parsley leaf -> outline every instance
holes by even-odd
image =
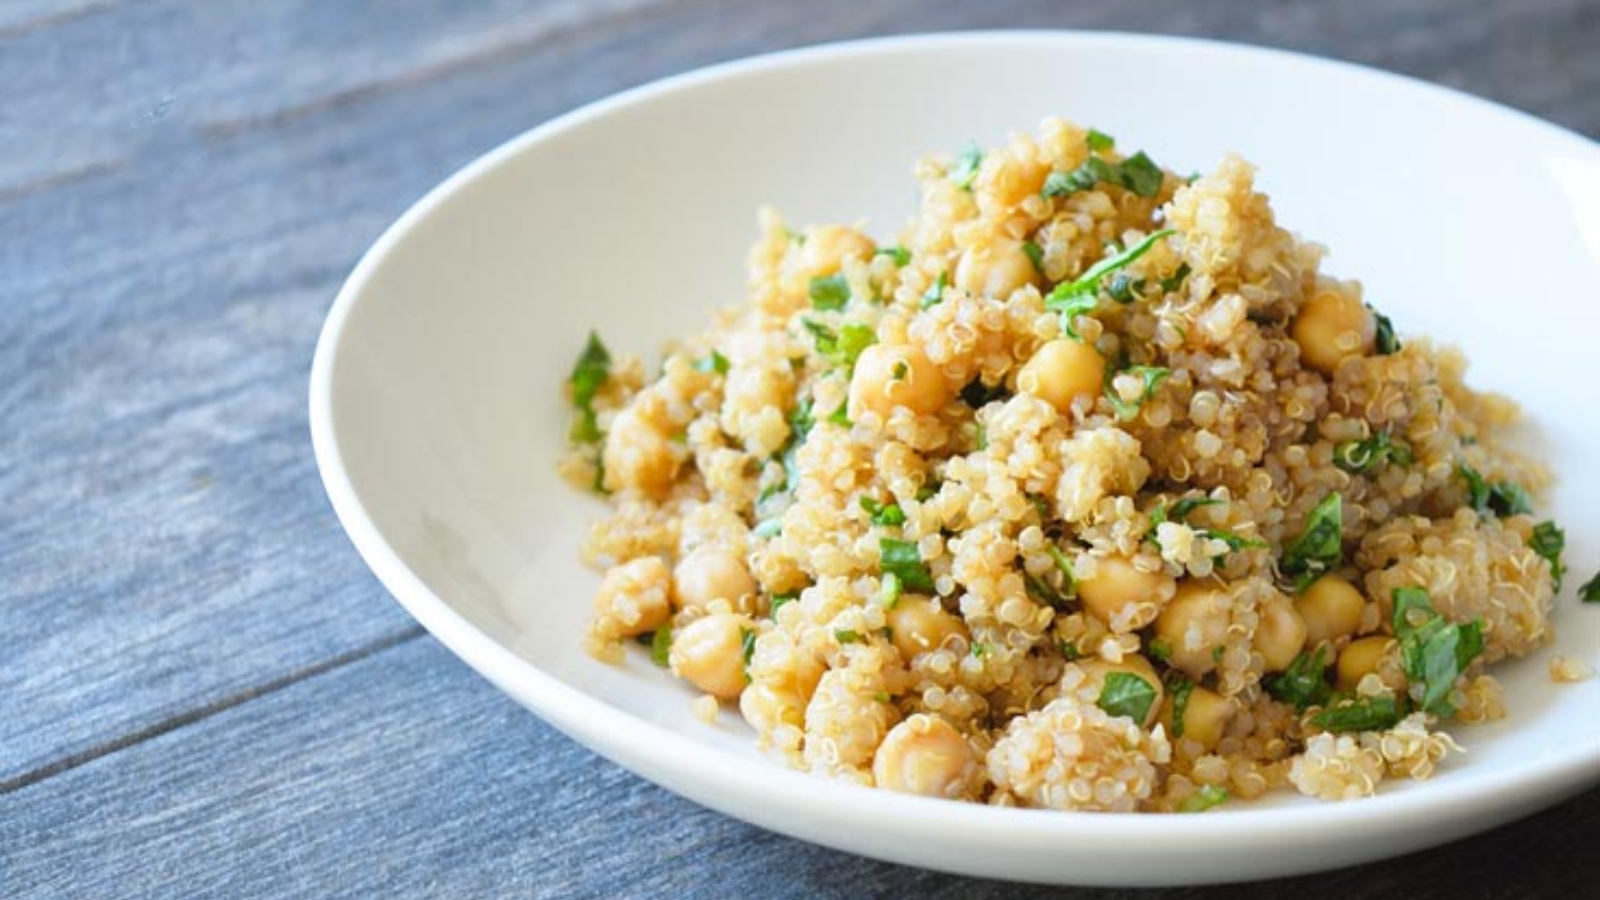
[[[1193,270],[1187,262],[1182,262],[1172,274],[1166,278],[1161,279],[1159,283],[1163,292],[1170,293],[1179,289]]]
[[[1082,338],[1075,329],[1073,325],[1073,319],[1077,316],[1091,312],[1098,306],[1099,300],[1097,294],[1086,294],[1067,299],[1051,307],[1060,314],[1063,332],[1072,339],[1081,343]]]
[[[1140,377],[1144,383],[1141,393],[1134,401],[1125,401],[1114,388],[1112,382],[1116,373],[1111,374],[1106,380],[1103,392],[1115,412],[1118,420],[1127,421],[1135,417],[1145,402],[1149,400],[1162,382],[1172,374],[1170,369],[1163,367],[1136,365],[1122,371]]]
[[[1328,664],[1326,644],[1319,644],[1313,652],[1301,652],[1282,673],[1265,679],[1265,685],[1270,695],[1279,701],[1293,705],[1297,711],[1303,711],[1310,706],[1326,704],[1331,694],[1331,688],[1324,675]]]
[[[1457,471],[1467,483],[1470,506],[1479,512],[1491,512],[1501,517],[1532,512],[1531,500],[1525,489],[1515,482],[1504,480],[1490,483],[1476,470],[1468,464],[1460,463]]]
[[[798,593],[791,593],[789,594],[777,594],[772,597],[769,608],[769,618],[776,620],[779,608],[789,603],[798,601],[799,597]]]
[[[1337,492],[1329,492],[1309,514],[1299,538],[1287,547],[1280,562],[1280,568],[1283,573],[1296,578],[1296,591],[1301,591],[1322,574],[1337,566],[1342,561],[1342,496]]]
[[[1112,136],[1091,128],[1086,135],[1086,144],[1090,152],[1102,152],[1114,148],[1115,140]]]
[[[889,256],[897,267],[903,267],[909,263],[911,259],[911,252],[904,247],[896,246],[878,248],[873,255],[878,256]]]
[[[833,633],[837,641],[842,644],[855,643],[862,640],[860,633],[852,629],[835,629]]]
[[[650,657],[653,663],[664,668],[668,665],[669,654],[672,641],[672,630],[670,626],[664,625],[652,632],[650,643]]]
[[[1172,678],[1168,686],[1172,696],[1172,726],[1171,733],[1173,738],[1180,738],[1184,736],[1187,706],[1195,686],[1188,678],[1179,675]],[[1152,642],[1152,651],[1156,643]]]
[[[969,191],[978,174],[983,157],[983,151],[974,144],[968,147],[958,158],[948,175],[958,188]]]
[[[1030,240],[1023,243],[1022,250],[1029,259],[1037,273],[1043,274],[1044,270],[1044,266],[1043,262],[1044,254],[1043,249],[1036,243]]]
[[[901,507],[896,503],[883,504],[873,498],[864,495],[859,498],[859,505],[869,516],[872,524],[882,526],[898,526],[904,524],[906,516]]]
[[[1552,576],[1553,590],[1558,594],[1561,589],[1566,568],[1562,561],[1562,555],[1565,544],[1565,532],[1552,521],[1547,520],[1536,525],[1528,542],[1530,548],[1549,563]]]
[[[820,311],[835,311],[843,309],[851,298],[851,293],[847,279],[842,273],[833,275],[813,277],[809,282],[808,295],[814,308]]]
[[[1589,603],[1600,603],[1600,571],[1595,576],[1579,588],[1578,594],[1582,602]]]
[[[893,609],[897,604],[903,590],[903,585],[898,575],[891,571],[884,573],[881,582],[881,592],[880,599],[883,606],[887,609]]]
[[[1110,162],[1097,156],[1091,156],[1070,172],[1051,172],[1042,187],[1042,195],[1048,198],[1068,195],[1093,188],[1102,183],[1121,187],[1141,197],[1150,198],[1158,194],[1164,181],[1164,173],[1142,150],[1120,163]]]
[[[1156,689],[1151,683],[1142,677],[1128,672],[1114,671],[1107,674],[1096,704],[1108,714],[1114,716],[1125,716],[1142,725],[1156,697]]]
[[[1368,308],[1374,316],[1376,328],[1376,335],[1375,350],[1380,355],[1390,355],[1399,351],[1402,345],[1395,333],[1391,320],[1385,315],[1378,312],[1368,304]]]
[[[573,404],[579,414],[570,431],[570,440],[579,443],[594,443],[599,441],[603,436],[598,426],[597,415],[593,407],[594,397],[609,379],[612,358],[595,331],[591,331],[569,377]]]
[[[916,541],[888,538],[880,538],[880,567],[883,572],[896,574],[905,589],[914,593],[929,594],[935,592],[935,584],[929,569],[920,556],[920,550]]]
[[[1412,695],[1422,694],[1418,703],[1425,712],[1448,717],[1455,711],[1448,698],[1457,679],[1483,650],[1481,620],[1461,624],[1449,622],[1432,608],[1427,591],[1417,587],[1406,587],[1393,590],[1393,629],[1400,645],[1402,667],[1412,686]]]
[[[841,326],[837,332],[822,323],[804,317],[801,324],[814,338],[817,352],[836,365],[852,367],[862,351],[876,342],[876,334],[870,326],[858,323],[847,323]]]
[[[925,310],[943,302],[945,289],[948,283],[948,272],[940,272],[935,281],[924,294],[920,301],[919,308]]]
[[[1046,298],[1045,307],[1061,313],[1069,302],[1080,297],[1099,294],[1102,279],[1127,267],[1147,253],[1159,241],[1176,233],[1174,229],[1163,229],[1152,233],[1133,246],[1108,255],[1099,260],[1075,280],[1057,285]]]
[[[1380,430],[1367,439],[1341,442],[1334,447],[1333,462],[1339,468],[1352,474],[1364,474],[1389,461],[1408,466],[1413,460],[1409,446],[1402,442],[1395,442],[1388,431]]]
[[[1206,784],[1200,787],[1198,791],[1181,802],[1178,807],[1178,811],[1182,813],[1197,813],[1206,811],[1221,804],[1229,799],[1229,795],[1226,790],[1215,785]]]
[[[1047,544],[1046,549],[1059,570],[1064,575],[1063,586],[1063,592],[1068,596],[1075,596],[1077,591],[1077,580],[1072,564],[1058,547],[1053,544]]]
[[[1378,731],[1393,727],[1401,720],[1398,702],[1390,696],[1376,696],[1344,700],[1319,712],[1310,721],[1332,733]]]
[[[696,371],[726,375],[730,368],[730,361],[714,348],[709,356],[696,361],[692,366]]]

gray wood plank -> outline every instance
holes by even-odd
[[[441,176],[506,137],[590,98],[688,66],[793,44],[912,29],[1013,26],[1104,27],[1219,35],[1375,62],[1501,98],[1592,134],[1600,133],[1600,58],[1590,52],[1600,12],[1593,0],[1554,0],[1487,6],[1462,0],[1354,0],[1348,4],[1089,0],[1071,5],[1025,0],[744,5],[727,0],[661,0],[652,4],[413,0],[405,4],[148,0],[108,4],[35,3],[0,28],[0,147],[0,460],[0,629],[8,653],[0,669],[0,785],[22,785],[207,716],[414,632],[404,615],[385,599],[339,535],[316,482],[304,429],[305,379],[317,327],[340,278],[382,226]]]
[[[1592,792],[1511,828],[1382,864],[1250,885],[1159,891],[1065,891],[962,878],[874,862],[789,840],[705,811],[599,760],[485,685],[429,638],[396,647],[0,798],[0,894],[34,898],[360,898],[599,897],[812,898],[923,897],[936,900],[1072,896],[1276,900],[1282,896],[1440,899],[1586,897],[1600,871],[1589,846],[1600,829],[1600,792]]]

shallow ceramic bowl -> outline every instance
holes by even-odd
[[[1580,137],[1501,107],[1393,75],[1288,54],[1192,40],[1069,33],[995,33],[894,39],[816,48],[714,67],[624,93],[541,126],[471,164],[410,209],[367,253],[336,300],[317,349],[310,412],[318,462],[335,509],[359,551],[391,593],[447,647],[518,701],[599,754],[697,802],[767,828],[851,852],[945,870],[1022,880],[1125,885],[1211,882],[1296,873],[1393,855],[1460,837],[1527,813],[1594,783],[1600,771],[1600,681],[1554,686],[1544,668],[1556,651],[1600,664],[1600,610],[1578,606],[1573,589],[1600,561],[1600,421],[1585,391],[1600,383],[1592,296],[1600,278],[1600,149]],[[1050,113],[1098,127],[1178,171],[1208,168],[1233,149],[1257,163],[1283,223],[1334,248],[1327,270],[1363,279],[1368,297],[1406,332],[1462,345],[1474,362],[1472,382],[1512,395],[1530,412],[1522,438],[1561,474],[1547,508],[1567,529],[1574,574],[1558,604],[1558,642],[1532,659],[1505,667],[1512,715],[1502,723],[1454,730],[1467,749],[1430,781],[1389,783],[1375,799],[1330,805],[1285,795],[1200,816],[1104,815],[993,808],[895,795],[790,772],[760,757],[734,711],[708,727],[689,714],[690,692],[635,652],[621,667],[595,663],[578,646],[597,576],[578,564],[579,541],[603,508],[556,478],[568,415],[560,388],[587,331],[596,326],[615,349],[648,354],[740,296],[756,207],[772,203],[797,223],[867,219],[875,234],[893,236],[913,210],[912,160],[1033,128]]]

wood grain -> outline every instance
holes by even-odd
[[[1600,4],[1593,0],[1272,2],[1139,0],[742,3],[731,0],[344,0],[9,0],[0,9],[0,390],[0,895],[47,896],[182,893],[276,894],[275,885],[358,895],[389,878],[403,894],[468,893],[682,894],[715,865],[743,875],[700,890],[730,897],[734,887],[789,896],[790,883],[824,894],[997,895],[998,888],[845,858],[743,828],[638,783],[551,734],[442,656],[373,582],[338,530],[316,479],[305,426],[306,377],[318,327],[341,278],[380,230],[435,181],[500,141],[586,100],[696,65],[804,43],[913,30],[1009,27],[1108,28],[1223,37],[1377,64],[1499,99],[1592,136],[1600,134]],[[1600,800],[1593,794],[1530,822],[1419,860],[1440,885],[1533,897],[1513,880],[1487,880],[1491,859],[1532,856],[1550,868],[1528,884],[1568,890],[1596,872],[1566,835],[1595,836]],[[1435,890],[1374,866],[1332,883],[1379,896]],[[611,880],[609,844],[640,848]],[[114,798],[101,822],[91,798]],[[611,815],[622,803],[639,821]]]
[[[432,897],[787,898],[1047,898],[1068,892],[956,877],[870,861],[783,838],[699,808],[596,758],[492,690],[429,638],[404,644],[0,798],[0,867],[7,896],[169,898],[218,896],[292,898]],[[1600,871],[1590,847],[1600,828],[1600,793],[1596,791],[1515,827],[1378,865],[1235,887],[1138,892],[1137,897],[1278,900],[1283,897],[1438,898],[1586,897]],[[1130,897],[1131,891],[1070,891],[1085,898]]]

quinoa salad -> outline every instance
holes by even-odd
[[[1462,354],[1397,330],[1353,282],[1320,271],[1325,249],[1280,227],[1249,163],[1230,155],[1208,174],[1180,175],[1094,130],[1055,118],[1002,144],[919,161],[920,209],[896,238],[875,238],[856,225],[793,226],[762,210],[744,303],[715,312],[705,330],[673,339],[657,372],[590,337],[566,386],[575,411],[563,476],[611,505],[584,543],[585,561],[603,573],[583,642],[605,662],[648,657],[687,684],[685,699],[706,720],[735,705],[762,749],[795,768],[901,792],[992,804],[1069,810],[1197,812],[1282,789],[1332,801],[1371,795],[1386,778],[1426,779],[1459,747],[1450,729],[1506,714],[1495,663],[1529,654],[1552,639],[1550,612],[1563,577],[1563,531],[1532,509],[1550,474],[1503,443],[1518,410],[1508,399],[1467,388]],[[1569,660],[1550,669],[1558,681],[1585,677]]]

